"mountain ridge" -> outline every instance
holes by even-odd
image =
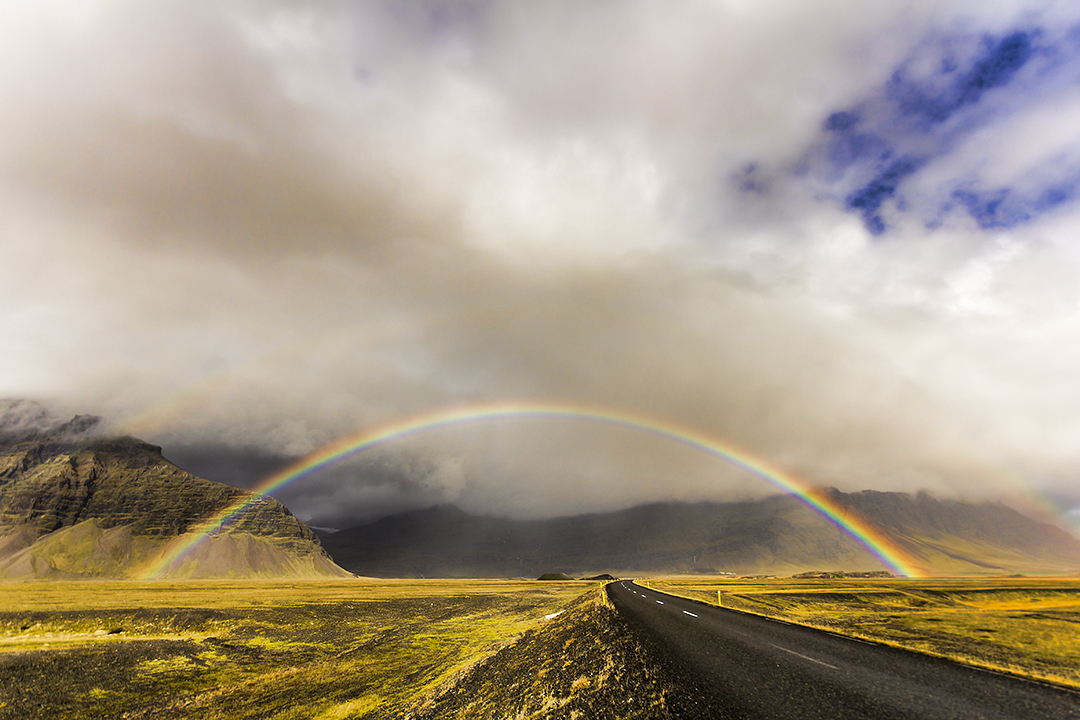
[[[315,533],[276,500],[198,477],[168,461],[157,446],[129,436],[111,436],[103,418],[80,414],[64,421],[34,402],[0,400],[0,578],[51,577],[142,577],[159,569],[163,577],[338,577],[350,574],[402,577],[535,577],[552,571],[573,574],[689,573],[790,574],[816,570],[879,571],[883,561],[834,523],[791,494],[731,503],[651,503],[608,513],[592,513],[540,520],[517,520],[470,514],[451,505],[406,512],[331,534]],[[929,494],[873,491],[848,492],[822,487],[832,504],[858,515],[918,567],[935,574],[1060,573],[1080,569],[1080,541],[1060,528],[1033,520],[1000,503],[938,499]],[[250,506],[224,527],[212,529],[206,524],[227,508],[243,503]]]
[[[159,562],[174,547],[185,544],[204,531],[204,523],[225,508],[254,497],[251,492],[196,477],[163,458],[160,447],[129,436],[113,437],[97,435],[104,423],[92,416],[79,416],[51,428],[21,427],[14,432],[0,425],[0,577],[138,577]],[[180,561],[163,569],[163,577],[348,576],[333,563],[314,533],[277,500],[262,497],[222,529],[200,543]]]
[[[535,577],[547,571],[574,574],[617,573],[752,573],[784,574],[827,569],[858,571],[883,570],[885,565],[853,537],[792,495],[773,495],[760,500],[729,503],[651,503],[609,513],[593,513],[542,520],[519,520],[471,515],[451,505],[401,513],[323,537],[323,545],[339,565],[362,575],[418,577],[513,576]],[[1080,568],[1080,540],[1054,526],[1032,520],[1000,503],[976,503],[937,499],[930,495],[868,491],[847,493],[831,488],[824,490],[835,503],[853,510],[932,574],[965,573],[1066,572]]]

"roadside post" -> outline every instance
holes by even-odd
[[[722,606],[722,602],[721,591],[718,590],[717,593],[718,602],[718,606]]]

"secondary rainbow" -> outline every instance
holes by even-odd
[[[339,438],[263,481],[251,495],[225,508],[203,523],[200,530],[172,547],[142,576],[147,579],[158,577],[172,567],[178,567],[196,547],[263,497],[345,459],[380,445],[447,426],[505,419],[563,419],[595,422],[645,432],[693,447],[747,471],[799,499],[840,527],[876,557],[894,574],[917,578],[923,574],[905,550],[855,513],[837,503],[826,494],[791,474],[721,440],[684,425],[632,413],[566,403],[518,401],[471,404],[446,408],[415,415]]]

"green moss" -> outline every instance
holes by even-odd
[[[0,704],[0,717],[61,716],[76,718],[110,718],[151,710],[176,718],[339,717],[384,713],[418,702],[430,689],[521,633],[589,587],[573,583],[539,586],[532,582],[271,582],[139,583],[105,582],[0,584],[0,619]],[[98,629],[124,627],[123,634],[94,634]]]

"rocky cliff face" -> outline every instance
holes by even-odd
[[[130,437],[94,437],[103,425],[97,417],[77,416],[73,420],[50,427],[0,425],[0,576],[81,575],[136,576],[181,537],[189,536],[218,511],[251,496],[250,492],[198,478],[164,459],[160,448]],[[255,503],[233,523],[200,546],[183,568],[172,572],[188,577],[215,576],[243,577],[280,574],[343,575],[326,554],[313,532],[278,502],[267,497]],[[84,548],[87,543],[102,547]]]

